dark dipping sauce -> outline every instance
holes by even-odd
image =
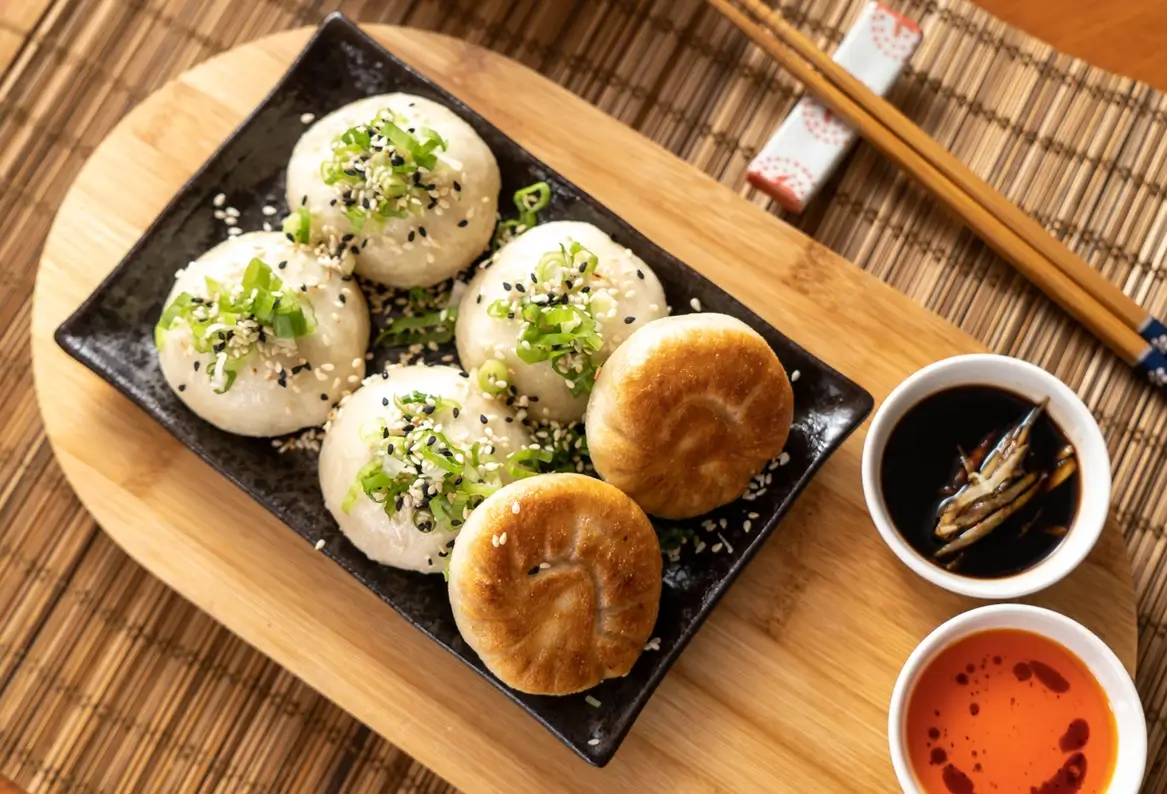
[[[1062,541],[1079,506],[1079,476],[1076,472],[1050,491],[1041,491],[984,537],[949,558],[937,560],[936,553],[950,541],[934,536],[941,504],[956,492],[962,468],[960,449],[967,455],[992,436],[991,446],[1035,408],[1034,402],[999,387],[974,385],[955,387],[929,396],[909,410],[892,429],[881,463],[881,486],[888,513],[897,530],[913,548],[932,563],[969,577],[998,578],[1024,571],[1049,555]],[[1029,429],[1029,448],[1023,463],[1025,472],[1050,472],[1070,441],[1044,410]]]

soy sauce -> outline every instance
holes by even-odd
[[[932,395],[910,409],[893,428],[882,458],[881,483],[887,510],[895,527],[914,549],[931,562],[942,567],[953,560],[937,560],[934,555],[949,541],[937,539],[934,532],[941,503],[952,495],[961,467],[961,450],[968,454],[992,434],[1000,435],[1016,425],[1035,408],[1034,402],[1001,388],[977,385],[952,388]],[[1077,471],[1057,487],[1035,497],[986,536],[966,548],[950,570],[976,578],[998,578],[1021,572],[1045,558],[1061,543],[1079,505],[1079,475]],[[1044,410],[1030,429],[1028,453],[1023,461],[1026,471],[1050,471],[1070,441]]]

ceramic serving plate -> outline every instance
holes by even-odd
[[[870,412],[874,401],[863,389],[809,354],[689,266],[671,256],[449,94],[412,70],[340,15],[327,18],[298,59],[265,100],[182,189],[104,283],[55,333],[62,348],[134,401],[191,450],[278,517],[308,544],[324,540],[323,552],[431,638],[488,679],[584,759],[598,766],[608,762],[657,685],[729,586],[775,528],[815,472]],[[171,393],[158,367],[151,334],[177,270],[225,238],[227,226],[213,217],[212,199],[221,191],[240,212],[239,226],[249,231],[273,220],[260,212],[265,204],[284,210],[284,169],[309,112],[318,117],[361,97],[394,91],[417,93],[449,106],[471,124],[493,150],[504,178],[500,207],[508,207],[512,191],[542,179],[551,185],[553,198],[540,221],[571,219],[594,223],[641,256],[656,271],[675,313],[688,312],[695,297],[703,309],[736,316],[764,335],[791,374],[796,370],[794,423],[787,447],[788,463],[774,469],[769,487],[753,501],[739,501],[690,522],[655,522],[661,534],[693,530],[709,547],[699,555],[687,544],[676,562],[666,560],[660,614],[653,636],[659,638],[659,650],[646,651],[626,678],[609,680],[589,693],[602,704],[593,708],[582,695],[558,698],[517,694],[493,678],[461,639],[450,611],[443,577],[399,571],[370,562],[340,534],[318,491],[314,452],[277,453],[270,441],[226,434],[197,418]],[[369,370],[376,371],[401,351],[381,349]],[[700,528],[705,519],[726,520],[720,536]],[[452,343],[429,355],[431,362],[455,351]],[[751,532],[742,527],[752,512]],[[600,145],[581,136],[581,145]]]

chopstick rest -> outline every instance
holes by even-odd
[[[747,180],[790,212],[801,212],[831,175],[856,140],[856,133],[816,98],[807,95],[802,98],[764,146],[747,170]],[[872,0],[863,9],[835,52],[833,60],[878,94],[886,94],[922,41],[922,31],[914,22]]]

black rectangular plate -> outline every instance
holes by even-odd
[[[336,14],[327,18],[277,87],[180,191],[99,289],[57,331],[56,340],[65,350],[135,402],[191,450],[264,506],[310,544],[326,539],[324,552],[413,624],[488,679],[590,764],[603,766],[611,758],[655,688],[722,595],[761,546],[816,471],[870,412],[874,401],[862,388],[821,362],[690,267],[671,256],[448,93],[400,62],[346,19]],[[462,641],[451,614],[442,577],[394,570],[369,561],[340,534],[318,491],[315,455],[308,453],[277,454],[270,442],[226,434],[197,418],[172,394],[158,367],[151,333],[173,281],[173,273],[226,237],[226,226],[212,217],[212,197],[223,191],[241,214],[239,225],[245,229],[261,228],[265,203],[285,209],[284,169],[297,138],[305,128],[299,117],[307,111],[319,118],[342,105],[367,96],[396,91],[415,93],[448,105],[470,123],[494,151],[502,173],[504,198],[520,187],[543,179],[551,184],[554,198],[540,220],[574,219],[593,223],[641,256],[656,272],[676,313],[688,311],[692,297],[706,310],[734,315],[766,337],[789,372],[797,371],[794,422],[787,449],[789,463],[773,471],[773,483],[756,501],[739,501],[688,523],[696,527],[705,518],[727,519],[723,534],[733,552],[695,554],[689,545],[677,563],[666,560],[660,614],[655,632],[661,649],[644,653],[627,677],[606,682],[590,692],[602,705],[592,708],[581,695],[557,698],[518,694],[496,680]],[[759,514],[750,533],[743,532],[743,522],[751,511]],[[696,530],[709,546],[719,541],[715,533]],[[381,350],[375,368],[392,356]],[[452,343],[433,357],[453,351]]]

